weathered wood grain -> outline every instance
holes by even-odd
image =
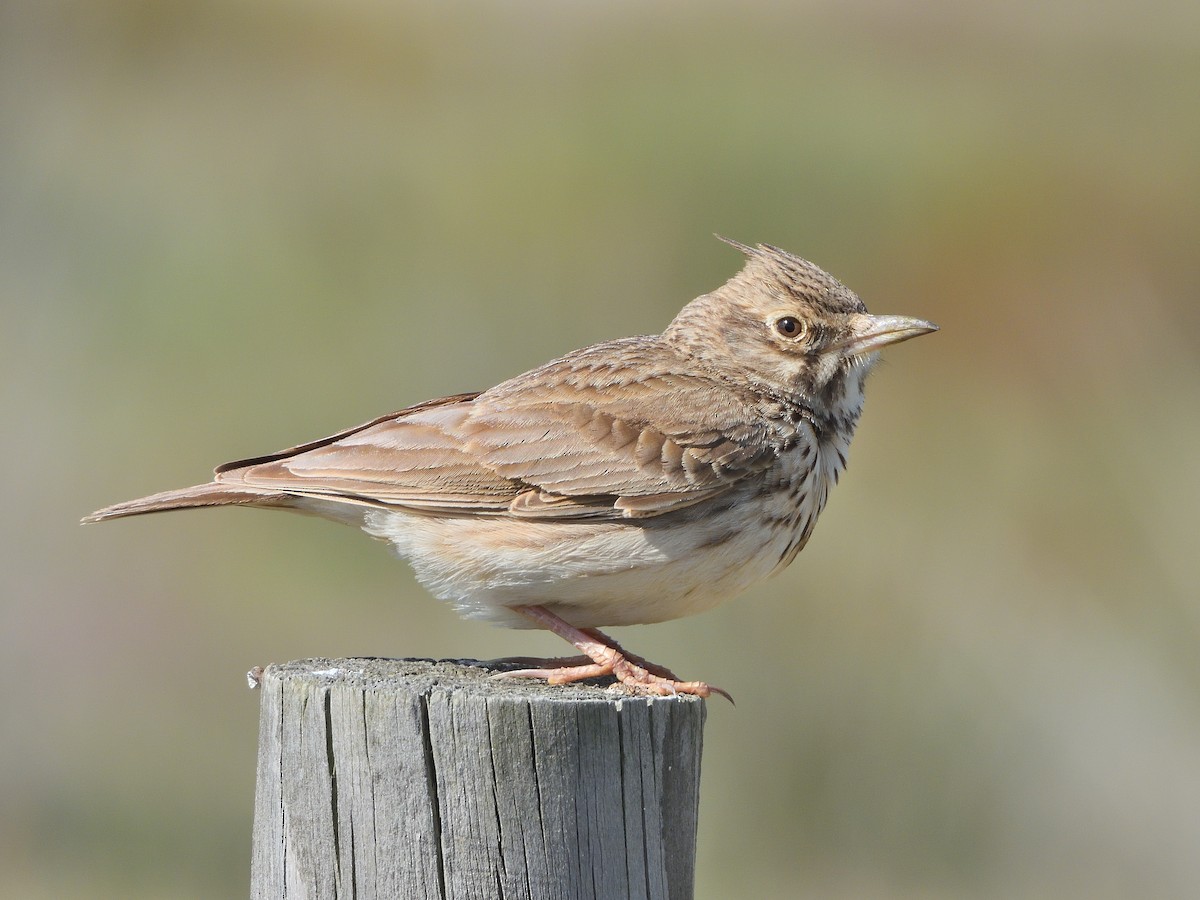
[[[695,697],[645,698],[590,686],[547,686],[536,682],[492,680],[480,664],[410,660],[347,659],[301,661],[267,668],[261,678],[262,698],[252,871],[252,898],[311,898],[426,898],[439,900],[521,898],[677,900],[692,897],[704,704]]]

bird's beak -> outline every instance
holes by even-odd
[[[849,356],[858,356],[874,352],[887,345],[901,342],[918,336],[940,330],[938,325],[912,317],[863,314],[857,317],[858,321],[849,337],[838,346]]]

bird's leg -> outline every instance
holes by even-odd
[[[515,606],[513,609],[566,640],[592,660],[592,664],[574,665],[555,668],[527,669],[498,673],[497,677],[524,677],[545,679],[550,684],[567,683],[611,674],[621,682],[637,691],[668,696],[680,693],[686,693],[706,697],[715,692],[733,701],[727,692],[702,682],[685,682],[679,680],[667,670],[627,653],[613,640],[595,629],[578,629],[541,606]]]
[[[600,643],[608,646],[622,654],[629,661],[645,668],[653,674],[675,681],[681,680],[672,671],[663,666],[654,663],[625,649],[613,638],[594,628],[583,628],[578,630]],[[537,666],[541,668],[568,668],[592,663],[591,657],[581,656],[546,658],[521,656],[497,658],[486,661],[487,665]]]
[[[613,638],[594,628],[580,629],[585,634],[589,635],[598,642],[606,645],[619,653],[632,663],[640,666],[655,675],[674,681],[681,680],[672,671],[626,650]]]

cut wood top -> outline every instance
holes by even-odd
[[[322,658],[305,659],[267,666],[257,678],[268,676],[283,680],[302,679],[316,686],[336,683],[365,690],[399,690],[422,693],[437,688],[549,703],[601,702],[618,704],[631,702],[650,703],[704,703],[700,698],[692,695],[680,695],[668,697],[635,694],[610,682],[549,685],[539,680],[494,678],[495,673],[528,667],[534,660],[508,660],[430,659],[361,657],[336,659]]]

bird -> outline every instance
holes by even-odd
[[[917,317],[869,314],[860,297],[817,265],[770,244],[747,245],[717,236],[743,254],[743,267],[722,286],[687,303],[661,333],[605,341],[574,351],[485,390],[424,401],[316,441],[218,466],[211,482],[112,505],[83,518],[88,523],[181,508],[240,506],[290,510],[357,526],[409,562],[419,583],[463,616],[509,627],[546,629],[570,642],[581,655],[499,674],[560,684],[610,676],[632,693],[658,695],[728,693],[703,681],[683,681],[669,670],[627,651],[599,628],[663,622],[711,609],[788,566],[805,545],[843,469],[863,405],[863,384],[883,347],[939,330]]]

